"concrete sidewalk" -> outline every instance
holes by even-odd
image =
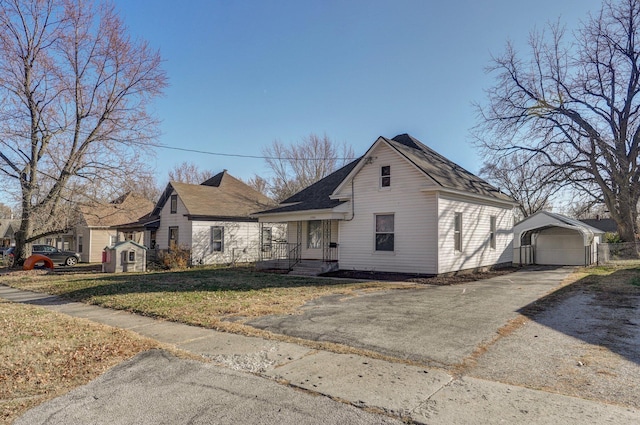
[[[210,359],[219,364],[236,371],[249,372],[357,406],[368,408],[420,423],[440,424],[495,423],[526,424],[572,424],[597,423],[624,424],[640,422],[640,410],[611,405],[467,377],[455,378],[443,370],[382,361],[364,357],[313,350],[299,345],[231,334],[144,317],[124,312],[64,300],[59,297],[23,291],[0,285],[0,298],[15,302],[32,304],[75,317],[88,319],[100,323],[129,330]],[[183,402],[187,394],[175,398]]]

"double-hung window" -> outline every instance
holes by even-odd
[[[179,228],[177,226],[173,226],[168,228],[168,246],[170,250],[177,249],[178,247]]]
[[[211,239],[210,244],[211,248],[211,252],[224,252],[224,226],[211,226]]]
[[[375,251],[394,251],[394,214],[377,214],[375,217]]]
[[[270,227],[263,227],[261,237],[262,235],[262,251],[271,251],[272,247],[272,228]]]
[[[170,213],[173,214],[177,213],[177,195],[171,195],[170,200]]]
[[[391,181],[390,166],[382,166],[380,169],[380,188],[383,188],[390,187]]]
[[[454,249],[457,253],[462,251],[462,213],[456,211],[454,218]]]

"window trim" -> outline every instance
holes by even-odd
[[[497,219],[495,215],[490,215],[490,220],[489,241],[490,248],[494,250],[496,249],[496,241],[497,223]]]
[[[178,195],[176,194],[174,194],[170,196],[170,214],[176,214],[177,212],[177,203],[178,205],[177,199]]]
[[[172,249],[171,243],[172,239],[171,240],[172,230],[175,230],[175,237],[176,235],[175,241],[175,245],[174,249],[177,249],[179,241],[179,226],[169,226],[168,231],[168,249]]]
[[[389,189],[391,185],[391,176],[390,165],[385,165],[380,167],[379,186],[380,189]],[[385,174],[385,173],[385,168],[387,172],[387,174]]]
[[[224,226],[211,226],[210,231],[210,253],[217,253],[215,252],[224,253]],[[219,238],[215,238],[214,235],[216,230],[219,230],[220,234]],[[219,244],[219,249],[215,249],[215,244]]]
[[[463,223],[462,212],[455,212],[454,215],[454,252],[462,252],[462,243],[463,227]]]
[[[262,227],[261,232],[261,243],[262,241],[261,249],[263,252],[267,252],[272,250],[273,240],[273,228],[271,227]],[[268,235],[265,239],[265,233],[269,234]]]
[[[379,253],[395,253],[395,213],[375,213],[374,216],[374,252]],[[392,217],[392,231],[378,231],[378,217]],[[378,238],[379,235],[391,235],[391,249],[379,249],[379,245]]]

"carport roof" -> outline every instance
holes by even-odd
[[[532,215],[521,221],[514,226],[514,247],[520,246],[521,237],[527,232],[532,231],[540,231],[544,229],[555,227],[565,228],[577,231],[582,234],[585,242],[585,246],[590,244],[593,239],[594,235],[604,234],[604,231],[588,225],[578,220],[559,214],[545,211],[541,211]]]

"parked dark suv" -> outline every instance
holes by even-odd
[[[65,251],[59,250],[53,246],[45,245],[32,245],[32,254],[38,254],[43,255],[49,257],[54,263],[59,264],[63,264],[68,266],[72,266],[77,264],[80,260],[80,254],[70,251]],[[15,248],[11,246],[5,253],[6,256],[10,257],[14,256],[13,252]]]
[[[63,264],[68,266],[72,266],[77,264],[80,260],[80,254],[70,251],[65,251],[59,250],[53,246],[45,245],[32,245],[32,253],[44,255],[50,258],[54,263],[59,264]]]

